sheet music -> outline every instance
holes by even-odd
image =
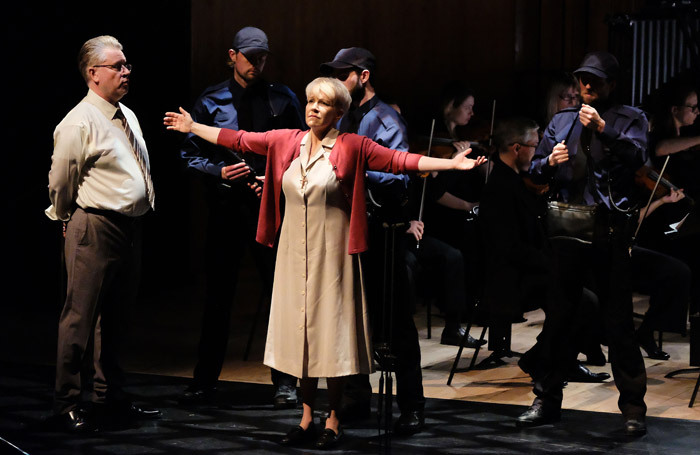
[[[679,222],[670,224],[669,227],[671,230],[665,232],[665,235],[669,235],[677,233],[678,231],[681,227],[690,214],[691,213],[687,213]]]

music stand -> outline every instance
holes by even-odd
[[[690,331],[690,355],[689,366],[700,365],[700,315],[697,314],[690,317],[691,328]],[[700,367],[694,367],[672,371],[665,375],[665,378],[672,378],[680,374],[693,373],[699,373],[688,407],[693,407],[700,385]]]

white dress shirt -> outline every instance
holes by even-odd
[[[119,119],[115,118],[117,108],[90,89],[87,96],[67,114],[54,131],[54,148],[49,176],[49,196],[52,204],[45,212],[50,219],[68,221],[75,203],[82,208],[91,208],[114,211],[132,217],[143,215],[151,208],[147,195],[143,174]],[[150,167],[146,146],[139,123],[134,113],[120,102],[119,106],[143,151],[149,171]]]

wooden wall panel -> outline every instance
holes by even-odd
[[[236,31],[246,25],[259,26],[268,34],[273,53],[265,70],[266,78],[285,83],[301,97],[306,84],[318,75],[319,64],[332,58],[339,48],[354,46],[366,47],[376,55],[379,63],[377,87],[380,92],[396,100],[409,120],[428,110],[443,83],[451,79],[464,79],[475,88],[477,95],[477,116],[489,116],[491,99],[497,99],[500,114],[515,113],[536,116],[548,74],[555,70],[572,70],[587,51],[607,47],[607,27],[604,18],[612,12],[638,10],[643,0],[502,0],[480,1],[450,0],[418,1],[397,0],[315,1],[262,0],[250,1],[199,0],[192,3],[192,79],[191,101],[208,85],[227,78],[229,74],[225,66],[226,52]]]

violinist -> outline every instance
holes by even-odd
[[[561,72],[556,74],[553,80],[550,84],[545,101],[545,120],[544,124],[548,124],[556,113],[565,109],[578,107],[580,103],[579,96],[579,88],[577,79],[571,73],[565,72]]]
[[[656,250],[683,261],[692,270],[690,314],[700,313],[700,258],[697,253],[700,246],[700,235],[697,231],[697,208],[688,201],[700,197],[700,135],[691,131],[698,126],[698,88],[691,83],[681,82],[666,87],[661,93],[660,100],[652,118],[650,138],[650,147],[653,165],[660,170],[668,157],[665,176],[676,187],[682,188],[688,202],[681,201],[677,204],[667,204],[662,207],[649,219],[640,239],[643,246]],[[673,237],[664,235],[670,223],[679,222],[690,213],[679,233],[684,234]]]
[[[617,59],[610,53],[600,51],[587,54],[574,74],[578,79],[582,102],[581,109],[567,109],[555,115],[545,131],[530,169],[530,175],[541,182],[552,182],[559,200],[596,206],[593,244],[571,255],[559,255],[558,259],[577,258],[559,267],[567,272],[561,274],[561,286],[568,301],[580,301],[586,276],[592,276],[601,311],[615,383],[620,393],[618,404],[624,419],[624,430],[627,435],[638,436],[646,433],[645,414],[646,372],[643,358],[635,340],[632,305],[630,248],[633,233],[638,221],[638,210],[643,204],[641,196],[634,188],[634,171],[643,165],[646,157],[648,123],[642,110],[616,103],[614,99],[617,78],[620,70]],[[524,424],[538,425],[552,420],[558,413],[555,403],[536,401],[520,419]]]
[[[340,50],[332,61],[321,65],[320,70],[322,74],[334,77],[343,83],[350,93],[352,101],[349,111],[340,120],[338,130],[342,133],[354,133],[365,136],[380,144],[395,150],[408,152],[408,139],[405,121],[397,111],[377,97],[374,86],[376,75],[376,59],[370,51],[357,47]],[[397,358],[397,399],[401,414],[396,424],[395,433],[407,435],[419,432],[424,424],[424,409],[425,399],[423,395],[420,348],[417,330],[408,304],[407,285],[408,279],[404,262],[404,235],[400,235],[395,246],[396,281],[394,287],[396,294],[393,314],[392,349]],[[388,341],[380,329],[385,326],[380,319],[384,286],[383,255],[385,251],[383,225],[402,221],[402,205],[407,193],[408,175],[383,172],[367,171],[369,238],[369,250],[362,256],[362,264],[367,286],[367,297],[373,315],[372,322],[375,341]],[[367,374],[350,376],[345,385],[341,418],[348,420],[369,415],[372,390]]]
[[[700,195],[700,186],[697,176],[700,169],[700,135],[688,136],[684,131],[694,125],[699,114],[697,89],[693,85],[687,84],[679,84],[668,88],[661,98],[664,102],[653,118],[650,136],[650,150],[653,150],[652,160],[657,167],[662,164],[665,157],[670,156],[667,171],[673,179],[674,184],[684,189],[686,193],[694,197]]]
[[[408,244],[419,263],[429,264],[436,261],[452,275],[457,272],[463,274],[458,281],[451,280],[446,289],[440,289],[441,297],[438,301],[445,315],[445,327],[441,336],[441,344],[459,345],[465,330],[461,325],[461,321],[470,318],[475,302],[481,295],[480,278],[479,229],[473,221],[484,180],[485,167],[456,177],[447,173],[434,173],[427,177],[424,213],[424,230],[420,233],[426,248],[415,251],[413,244]],[[448,144],[432,148],[436,155],[448,157],[471,147],[471,142],[460,137],[460,128],[469,124],[474,114],[475,94],[463,81],[451,81],[443,86],[434,112],[436,121],[433,144],[446,140]],[[466,346],[475,347],[483,343],[469,336]],[[449,265],[459,260],[463,261],[461,266]],[[456,284],[464,289],[453,289]],[[414,199],[421,199],[419,195],[414,195]],[[424,146],[427,150],[427,140]]]

